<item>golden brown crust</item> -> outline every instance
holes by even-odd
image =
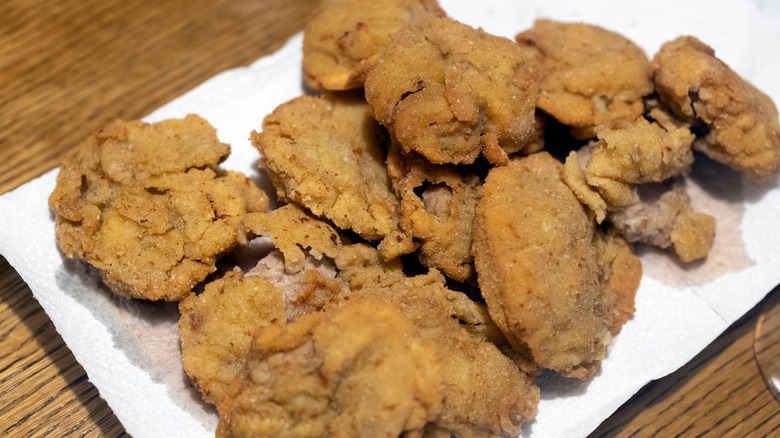
[[[304,251],[319,260],[324,256],[334,259],[341,248],[341,239],[337,230],[326,223],[312,216],[297,204],[288,204],[275,210],[265,213],[255,213],[247,215],[245,222],[247,228],[257,235],[270,237],[275,245],[283,254],[285,269],[290,273],[296,273],[303,269],[306,256]]]
[[[427,422],[435,418],[441,409],[441,379],[439,373],[439,348],[420,337],[414,326],[394,309],[377,301],[367,300],[338,307],[328,312],[320,312],[307,315],[284,327],[268,326],[257,331],[241,384],[222,408],[217,437],[247,437],[398,436],[405,432],[420,432]]]
[[[733,167],[754,180],[764,180],[776,176],[780,167],[780,127],[777,110],[772,100],[742,78],[716,57],[713,49],[691,36],[684,36],[663,45],[653,60],[653,79],[661,100],[672,108],[677,115],[690,121],[703,123],[710,130],[694,144],[696,148],[718,161]]]
[[[516,39],[520,45],[534,48],[542,54],[543,76],[539,84],[540,93],[537,106],[564,124],[573,128],[575,135],[584,138],[592,136],[594,127],[620,119],[632,120],[641,115],[643,110],[642,97],[651,93],[653,88],[649,73],[649,61],[641,49],[621,35],[596,26],[582,23],[567,23],[548,20],[537,20],[532,28],[517,35]]]
[[[398,202],[391,191],[384,163],[385,154],[382,142],[383,134],[382,129],[373,118],[366,102],[357,96],[328,94],[321,97],[301,96],[283,104],[264,119],[262,133],[252,132],[251,140],[262,156],[260,165],[266,169],[281,199],[298,203],[318,216],[327,218],[341,229],[350,229],[368,240],[378,240],[398,229]]]
[[[377,119],[391,131],[406,151],[416,151],[435,164],[473,162],[482,151],[493,163],[506,163],[506,154],[519,151],[537,135],[534,110],[537,94],[537,71],[536,62],[532,52],[521,48],[509,40],[491,35],[447,18],[435,18],[406,26],[397,33],[392,42],[366,80],[366,97]]]
[[[337,90],[344,90],[362,87],[367,73],[390,42],[392,35],[407,23],[412,23],[430,16],[444,16],[443,12],[435,0],[393,0],[378,2],[367,0],[323,0],[314,11],[304,31],[303,50],[303,67],[304,79],[309,87],[316,89]]]
[[[447,289],[443,276],[434,269],[426,275],[399,278],[393,271],[383,275],[381,267],[377,266],[362,272],[352,272],[349,279],[352,289],[348,302],[370,299],[380,300],[400,311],[419,331],[421,337],[441,347],[440,373],[443,383],[443,404],[440,414],[432,422],[437,428],[448,431],[455,436],[514,436],[520,433],[522,423],[534,417],[539,399],[539,390],[531,376],[520,370],[516,364],[487,339],[494,336],[491,321],[486,317],[484,308],[468,299],[464,294]],[[381,279],[385,275],[389,278]]]
[[[116,293],[135,298],[181,300],[198,283],[215,270],[216,259],[239,244],[246,242],[243,220],[246,213],[266,210],[268,198],[244,176],[234,172],[216,173],[215,166],[229,154],[229,146],[218,142],[214,128],[196,115],[181,120],[170,120],[152,124],[116,121],[98,131],[84,142],[64,161],[49,203],[55,214],[57,243],[67,257],[82,259],[98,268],[104,280]]]
[[[664,181],[689,169],[694,160],[691,145],[695,137],[688,128],[683,126],[672,129],[666,129],[660,125],[641,117],[631,122],[608,128],[599,129],[597,133],[598,141],[592,148],[592,153],[585,170],[586,179],[589,185],[597,189],[601,195],[611,206],[626,206],[637,202],[634,186],[641,184]]]
[[[588,378],[595,372],[610,339],[604,306],[605,277],[598,259],[598,234],[593,220],[573,193],[562,181],[563,166],[545,152],[512,160],[508,166],[491,169],[487,177],[477,209],[473,248],[480,287],[494,321],[517,351],[527,351],[541,367],[552,369],[570,377]]]
[[[420,156],[404,154],[396,143],[392,145],[388,157],[388,169],[394,189],[401,202],[400,224],[403,231],[420,242],[420,260],[425,266],[439,269],[446,275],[458,281],[465,281],[473,275],[473,258],[471,254],[472,228],[480,181],[476,175],[470,174],[452,165],[434,165]]]
[[[286,320],[281,293],[268,282],[257,276],[244,277],[240,271],[231,271],[220,279],[209,283],[201,294],[191,294],[178,304],[181,315],[179,322],[183,368],[193,384],[200,390],[205,401],[219,407],[227,393],[231,383],[241,372],[251,345],[252,333],[261,325],[284,324]]]

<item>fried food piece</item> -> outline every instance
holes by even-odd
[[[382,145],[383,131],[373,118],[366,102],[357,96],[328,94],[322,97],[301,96],[282,105],[264,119],[262,133],[253,132],[251,139],[262,155],[261,166],[266,168],[280,198],[286,201],[293,201],[312,211],[315,215],[329,219],[339,228],[352,230],[365,239],[378,240],[398,229],[398,201],[391,191],[385,165],[385,153]]]
[[[597,248],[599,267],[603,288],[602,303],[603,313],[608,330],[613,336],[619,333],[622,327],[635,312],[635,297],[642,275],[642,267],[640,259],[635,256],[629,242],[612,228],[605,233],[599,233],[595,241]]]
[[[665,190],[659,195],[655,186],[640,191],[640,202],[610,212],[609,219],[616,229],[631,242],[640,242],[663,248],[674,246],[675,251],[682,261],[687,262],[706,257],[710,250],[714,239],[716,220],[712,216],[694,211],[690,205],[690,198],[681,184],[674,184],[671,189]]]
[[[304,31],[303,50],[303,66],[304,80],[308,86],[315,89],[344,90],[362,87],[367,73],[376,63],[380,55],[390,42],[392,35],[405,24],[418,21],[429,16],[444,16],[443,12],[435,0],[397,0],[377,2],[366,0],[325,0],[320,2],[308,22]]]
[[[537,137],[534,108],[537,97],[537,64],[533,51],[524,49],[504,38],[494,36],[447,18],[434,18],[406,26],[396,33],[392,42],[366,80],[366,97],[377,119],[390,130],[406,152],[415,151],[436,164],[473,162],[481,152],[489,161],[499,164],[506,163],[508,153],[517,152]]]
[[[287,321],[293,321],[305,314],[321,309],[326,303],[346,290],[346,285],[340,280],[335,278],[337,273],[334,261],[342,247],[341,238],[335,228],[312,216],[301,207],[295,204],[288,204],[270,212],[249,214],[245,221],[247,228],[257,235],[270,238],[277,249],[261,259],[246,275],[250,276],[257,275],[268,281],[282,292]]]
[[[55,213],[57,243],[67,257],[83,259],[97,268],[106,284],[116,293],[133,298],[180,300],[187,296],[192,288],[214,270],[217,258],[246,240],[243,219],[247,212],[264,211],[268,205],[268,199],[249,179],[236,172],[217,172],[214,167],[229,154],[229,146],[218,142],[215,130],[202,118],[192,115],[180,120],[170,120],[152,124],[116,121],[97,131],[76,149],[63,163],[48,204]]]
[[[548,20],[537,20],[532,28],[517,35],[516,40],[522,46],[537,49],[542,56],[543,76],[539,85],[540,94],[536,106],[566,125],[572,127],[574,135],[580,138],[592,137],[595,127],[620,119],[634,120],[643,113],[642,97],[653,92],[648,58],[640,48],[621,35],[596,26],[582,23],[567,23]]]
[[[240,373],[244,366],[251,345],[252,333],[260,325],[284,324],[286,320],[281,293],[267,281],[257,276],[244,276],[239,269],[226,274],[221,279],[208,283],[201,294],[192,293],[179,303],[180,314],[179,329],[181,341],[183,368],[193,385],[199,389],[205,401],[219,407],[231,383]]]
[[[585,170],[586,179],[589,185],[596,188],[609,205],[624,206],[634,204],[637,200],[634,187],[639,184],[659,182],[680,174],[690,168],[694,158],[691,147],[694,137],[688,128],[683,126],[669,129],[641,117],[620,127],[600,129],[597,134],[599,140],[592,149],[592,153]]]
[[[777,175],[780,168],[780,127],[777,110],[771,99],[742,78],[714,55],[714,50],[694,37],[684,36],[663,45],[652,61],[653,80],[661,101],[672,108],[676,115],[692,123],[703,123],[709,131],[694,143],[694,147],[716,160],[734,168],[753,180],[765,180]]]
[[[596,371],[612,335],[608,321],[606,303],[615,302],[604,297],[611,293],[599,254],[601,237],[592,218],[574,194],[562,180],[563,166],[548,154],[543,152],[520,159],[513,159],[508,166],[493,168],[488,174],[476,212],[473,249],[479,284],[492,318],[516,350],[527,354],[542,367],[555,370],[565,376],[587,379]],[[632,264],[612,264],[612,276],[619,278],[632,277],[619,271]],[[632,295],[638,283],[630,291],[620,291],[619,296]]]
[[[328,303],[347,291],[346,284],[340,279],[336,278],[337,271],[332,260],[326,257],[318,259],[310,255],[305,256],[302,270],[292,273],[285,268],[286,258],[279,250],[275,250],[265,257],[258,261],[257,265],[248,272],[246,276],[258,276],[266,280],[282,293],[286,317],[286,321],[291,322],[306,314],[320,310]]]
[[[408,155],[403,153],[398,145],[394,143],[388,155],[388,171],[395,191],[401,202],[400,224],[403,230],[421,243],[419,258],[425,266],[439,269],[446,275],[458,281],[465,281],[473,275],[473,258],[471,254],[472,226],[480,182],[477,176],[463,171],[452,165],[434,165],[418,155]]]
[[[285,268],[288,273],[300,272],[304,267],[307,253],[316,259],[321,260],[324,256],[332,259],[336,257],[342,245],[338,231],[326,223],[312,216],[297,204],[287,204],[275,210],[265,213],[255,213],[247,215],[245,221],[246,227],[256,235],[270,237],[274,244],[283,255]]]
[[[267,326],[257,331],[240,385],[222,409],[217,437],[312,437],[335,436],[397,437],[405,432],[418,436],[427,422],[437,417],[442,407],[442,384],[439,368],[441,362],[439,349],[421,337],[409,321],[392,308],[376,301],[367,300],[359,303],[348,304],[326,312],[313,313],[283,327]]]
[[[444,384],[444,402],[440,415],[426,427],[426,437],[433,430],[441,432],[446,431],[455,436],[514,436],[520,433],[521,423],[535,417],[540,392],[534,381],[534,376],[522,371],[489,340],[506,340],[499,336],[484,307],[472,301],[462,293],[447,289],[443,275],[434,269],[425,275],[406,277],[395,262],[386,263],[370,248],[364,245],[344,246],[345,255],[336,262],[342,270],[339,275],[349,282],[351,291],[346,302],[351,303],[366,299],[379,300],[396,308],[418,329],[422,337],[442,347],[441,377]]]

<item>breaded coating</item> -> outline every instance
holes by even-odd
[[[533,50],[524,49],[507,39],[495,36],[447,18],[435,18],[406,26],[398,32],[376,66],[368,75],[365,85],[366,97],[377,119],[390,130],[406,152],[415,151],[436,164],[473,162],[481,152],[489,161],[499,164],[506,163],[508,153],[516,152],[538,137],[534,106],[537,98],[538,65]]]
[[[418,330],[395,309],[376,301],[367,300],[323,312],[313,313],[283,327],[273,326],[264,327],[257,332],[240,385],[222,409],[217,437],[397,437],[403,433],[418,436],[427,422],[437,417],[442,407],[442,383],[439,367],[441,363],[439,348],[419,336]]]
[[[97,268],[106,284],[116,293],[133,298],[180,300],[187,296],[192,288],[214,270],[217,257],[246,242],[243,220],[246,213],[262,211],[269,205],[266,195],[241,173],[216,171],[214,167],[229,154],[229,146],[218,141],[215,130],[203,119],[192,115],[180,120],[170,120],[152,124],[116,121],[97,131],[68,156],[62,166],[48,204],[55,213],[57,242],[66,257],[83,259]]]
[[[192,293],[179,303],[180,317],[179,323],[183,368],[193,385],[199,389],[205,401],[219,407],[230,385],[243,369],[251,344],[252,334],[259,325],[284,324],[286,320],[281,293],[268,282],[259,277],[245,276],[237,270],[228,273],[221,279],[208,283],[201,294]]]
[[[453,165],[434,165],[418,155],[404,154],[398,144],[394,143],[388,155],[388,171],[395,191],[401,202],[401,213],[400,217],[401,229],[421,243],[419,258],[425,266],[439,269],[446,275],[458,281],[465,281],[473,275],[473,258],[471,254],[472,228],[475,207],[477,202],[480,180],[477,176],[464,171]]]
[[[565,376],[586,379],[596,371],[611,338],[606,296],[610,291],[599,255],[601,237],[591,216],[562,179],[563,166],[548,154],[543,152],[524,158],[511,160],[508,166],[493,168],[488,174],[476,212],[473,249],[480,287],[493,319],[515,349],[528,354],[542,367],[555,370]],[[630,264],[611,265],[615,270]]]
[[[715,160],[735,168],[751,179],[760,181],[776,176],[780,167],[780,127],[777,110],[771,99],[742,78],[714,55],[714,50],[694,37],[684,36],[663,45],[652,61],[653,81],[662,102],[671,107],[675,114],[691,122],[706,125],[707,133],[693,145]]]
[[[248,272],[247,276],[257,275],[268,281],[282,293],[287,321],[294,321],[303,315],[320,309],[329,301],[346,291],[346,283],[335,278],[337,273],[334,261],[342,247],[341,238],[335,228],[314,217],[297,204],[288,204],[275,210],[265,213],[255,213],[248,215],[245,221],[247,228],[257,235],[270,238],[276,249],[258,261],[256,265]]]
[[[660,182],[677,175],[690,168],[694,158],[691,146],[694,136],[687,127],[682,126],[671,129],[667,129],[656,123],[641,117],[629,123],[625,123],[613,128],[598,129],[598,140],[592,148],[592,152],[585,171],[586,180],[590,186],[595,187],[608,204],[615,206],[626,206],[638,202],[633,186],[653,182]]]
[[[288,322],[294,321],[304,315],[322,309],[326,304],[347,292],[347,285],[340,279],[336,278],[337,271],[333,262],[330,258],[324,257],[317,259],[309,254],[305,256],[302,270],[292,273],[285,268],[285,258],[279,250],[275,250],[260,260],[254,268],[247,272],[247,276],[258,276],[266,280],[282,293],[286,318]]]
[[[356,95],[342,95],[328,94],[321,97],[301,96],[281,105],[264,119],[262,133],[253,132],[250,138],[261,154],[261,166],[267,170],[281,200],[297,202],[318,216],[327,218],[341,229],[351,229],[365,239],[378,241],[398,228],[398,201],[391,191],[386,169],[383,139],[386,135],[373,117],[365,101]]]
[[[640,48],[623,36],[597,26],[581,23],[569,23],[546,20],[537,20],[532,28],[517,35],[516,39],[520,45],[538,50],[542,57],[543,72],[539,87],[538,107],[572,129],[574,135],[580,138],[592,137],[594,127],[621,119],[634,120],[643,113],[642,97],[648,95],[653,91],[648,58]]]
[[[658,187],[650,187],[640,191],[640,202],[610,212],[609,219],[615,228],[630,242],[640,242],[663,248],[673,247],[682,261],[687,262],[706,257],[714,239],[716,220],[712,216],[694,211],[690,205],[690,198],[681,184],[674,184],[671,188],[658,194]]]
[[[432,269],[428,274],[399,279],[391,272],[392,281],[382,280],[381,268],[377,267],[367,272],[352,272],[350,277],[351,293],[347,302],[351,303],[365,299],[381,300],[399,310],[419,330],[422,337],[442,347],[441,379],[444,384],[443,406],[440,415],[426,429],[443,429],[456,436],[514,436],[520,433],[522,423],[534,417],[539,399],[539,390],[532,377],[520,370],[516,364],[483,336],[478,327],[488,320],[477,304],[470,301],[464,294],[447,289],[443,275]]]
[[[611,228],[605,233],[599,233],[596,242],[601,280],[604,287],[604,292],[602,296],[603,315],[609,331],[613,335],[618,334],[622,327],[635,312],[635,295],[639,285],[643,271],[640,259],[634,255],[630,243],[621,235]]]
[[[336,229],[324,222],[312,216],[297,204],[287,204],[275,210],[265,213],[255,213],[247,215],[245,221],[246,227],[256,235],[269,237],[283,255],[285,268],[288,273],[295,273],[300,271],[304,268],[307,254],[320,261],[324,256],[334,259],[341,248],[341,239]]]
[[[430,16],[444,16],[443,12],[435,0],[396,0],[377,2],[366,0],[322,0],[312,14],[304,30],[303,51],[303,77],[308,86],[315,89],[344,90],[362,87],[367,73],[375,64],[382,52],[389,45],[392,35],[405,24],[418,21]]]

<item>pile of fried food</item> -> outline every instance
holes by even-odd
[[[780,167],[780,128],[774,103],[715,57],[713,50],[693,37],[681,37],[664,45],[652,60],[627,38],[594,25],[541,20],[511,41],[449,19],[433,0],[324,0],[305,30],[303,72],[312,93],[280,105],[250,137],[284,206],[268,212],[269,198],[246,176],[217,167],[230,151],[204,119],[194,116],[152,124],[116,121],[94,133],[64,162],[49,203],[56,216],[56,239],[65,256],[93,264],[112,291],[131,298],[180,301],[180,332],[184,370],[206,400],[220,411],[218,436],[415,436],[438,437],[515,436],[535,415],[540,392],[534,380],[542,369],[583,380],[595,374],[610,342],[632,314],[642,267],[631,246],[635,241],[667,249],[685,263],[705,258],[713,242],[715,218],[693,210],[683,182],[697,151],[759,182],[775,177]],[[217,273],[217,260],[256,238],[273,243],[252,269]]]

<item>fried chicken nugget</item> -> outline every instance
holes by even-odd
[[[368,0],[323,0],[316,8],[304,29],[303,52],[303,66],[304,80],[308,86],[315,89],[344,90],[362,87],[367,73],[373,67],[381,53],[390,42],[392,35],[405,24],[418,21],[429,16],[444,16],[443,12],[435,0],[398,0],[375,2]]]
[[[280,291],[259,276],[244,276],[239,269],[228,273],[220,279],[207,284],[202,294],[192,293],[179,303],[180,317],[179,323],[183,368],[193,385],[199,389],[205,401],[219,407],[230,385],[243,369],[251,344],[252,334],[259,325],[283,324],[287,321]]]
[[[80,258],[96,267],[107,285],[118,294],[134,298],[180,300],[187,296],[192,288],[214,270],[216,259],[239,244],[247,243],[242,221],[246,213],[266,210],[268,198],[244,176],[234,172],[217,172],[214,167],[229,154],[229,146],[218,141],[215,130],[203,119],[192,115],[180,120],[169,120],[153,124],[116,121],[97,131],[76,149],[63,163],[48,204],[55,213],[57,243],[68,258]]]
[[[542,56],[543,76],[539,85],[540,94],[536,106],[571,128],[575,136],[582,138],[591,137],[595,127],[619,119],[633,120],[643,113],[642,97],[650,94],[653,90],[650,74],[649,60],[641,49],[625,37],[597,26],[581,23],[567,23],[548,20],[537,20],[532,28],[517,35],[516,39],[520,45],[538,50]]]
[[[694,37],[684,36],[663,45],[652,61],[653,82],[662,101],[671,107],[675,114],[693,123],[703,123],[709,131],[694,143],[694,147],[716,160],[738,170],[749,178],[760,181],[776,176],[780,167],[780,127],[777,110],[771,99],[742,78],[714,55],[714,50]]]
[[[356,95],[341,95],[329,94],[322,97],[301,96],[280,106],[264,119],[262,133],[253,132],[251,139],[262,155],[261,166],[266,168],[280,198],[286,201],[293,201],[305,207],[318,216],[327,218],[341,229],[350,229],[367,240],[379,240],[398,231],[398,201],[391,190],[385,165],[385,152],[382,144],[383,130],[373,118],[365,101]],[[414,247],[410,245],[406,252],[414,251]],[[400,245],[405,242],[392,242]]]
[[[347,258],[353,269],[344,269],[339,275],[350,283],[349,304],[364,299],[380,300],[399,310],[420,331],[420,336],[442,347],[442,361],[440,375],[445,389],[441,414],[426,427],[426,436],[446,432],[455,436],[514,436],[520,433],[522,423],[535,417],[540,392],[532,376],[520,370],[516,364],[487,339],[495,336],[490,328],[494,326],[483,308],[459,292],[452,291],[445,286],[445,279],[437,270],[431,270],[428,274],[405,278],[399,269],[385,263],[366,246],[344,247],[353,254],[336,262],[343,268]]]
[[[241,382],[221,412],[217,436],[222,437],[364,437],[396,437],[400,435],[419,436],[426,423],[436,418],[442,407],[442,383],[440,375],[440,349],[420,336],[417,329],[395,309],[376,301],[367,300],[337,307],[331,311],[309,314],[288,325],[263,327],[256,334]]]
[[[543,152],[521,159],[513,159],[508,166],[493,168],[488,174],[476,212],[473,249],[479,285],[493,319],[515,349],[529,355],[542,367],[555,370],[565,376],[586,379],[596,371],[614,332],[608,323],[613,310],[605,306],[610,303],[616,304],[633,298],[640,276],[624,273],[623,268],[637,269],[638,263],[626,263],[625,258],[634,256],[624,253],[620,258],[621,264],[611,263],[610,275],[620,279],[635,278],[636,282],[616,292],[609,284],[604,268],[606,264],[599,254],[601,236],[588,212],[562,179],[563,166],[548,154]],[[606,298],[613,294],[625,297],[619,300]],[[630,283],[623,280],[614,284]]]
[[[522,372],[515,363],[494,345],[463,327],[457,318],[457,312],[449,296],[459,294],[445,288],[443,277],[434,270],[430,275],[413,277],[388,289],[364,290],[352,294],[359,296],[367,295],[390,303],[397,308],[421,330],[423,338],[433,341],[445,348],[441,376],[445,385],[442,412],[433,422],[436,428],[446,429],[456,436],[514,436],[520,433],[522,423],[535,417],[540,391],[530,376]]]
[[[520,47],[512,42],[447,18],[435,18],[408,25],[397,32],[375,68],[369,72],[365,85],[366,97],[377,119],[390,130],[406,152],[415,151],[436,164],[473,162],[481,152],[491,163],[506,164],[508,153],[517,152],[533,140],[537,140],[535,113],[538,72],[535,52]]]
[[[401,204],[400,222],[402,230],[421,243],[419,258],[425,266],[440,269],[445,275],[462,282],[467,280],[473,275],[473,258],[471,254],[472,226],[480,182],[479,177],[463,171],[452,165],[435,165],[420,156],[403,153],[399,145],[394,142],[388,154],[387,166],[392,184]]]

